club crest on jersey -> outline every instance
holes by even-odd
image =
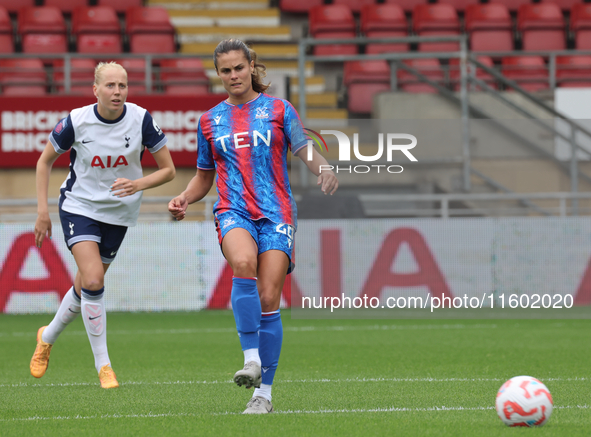
[[[262,107],[264,108],[256,108],[256,113],[257,111],[256,118],[259,119],[264,119],[269,118],[269,115],[266,108]]]
[[[54,133],[57,135],[60,135],[63,131],[64,129],[67,125],[67,118],[64,118],[58,123],[54,129]]]
[[[130,147],[129,143],[130,139],[130,137],[126,136],[124,137],[126,142],[125,147],[128,148]]]
[[[109,156],[102,158],[99,156],[94,156],[91,162],[91,167],[99,167],[103,169],[108,168],[115,168],[119,166],[127,166],[129,165],[124,155],[121,155],[116,158],[111,156]]]

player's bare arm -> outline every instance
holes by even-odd
[[[38,211],[38,216],[36,220],[34,231],[35,237],[35,245],[40,248],[46,236],[51,238],[52,234],[52,226],[48,210],[48,188],[50,175],[53,164],[60,155],[54,149],[51,143],[48,142],[37,163],[36,170],[36,186]]]
[[[307,160],[307,147],[302,147],[296,154],[306,165],[314,175],[318,176],[317,183],[320,186],[323,193],[333,195],[338,188],[338,181],[335,174],[330,170],[324,170],[320,171],[321,166],[328,166],[328,161],[313,148],[313,153],[312,160]]]
[[[215,176],[215,170],[206,170],[198,169],[195,176],[192,178],[187,187],[181,194],[170,201],[168,207],[171,214],[178,220],[184,219],[188,205],[197,202],[207,195],[212,187]]]
[[[136,180],[131,180],[123,178],[117,178],[111,187],[113,195],[121,198],[132,195],[140,191],[156,187],[170,181],[175,177],[176,171],[168,148],[165,146],[158,151],[152,154],[158,166],[158,170],[149,175]]]

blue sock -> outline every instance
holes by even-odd
[[[259,353],[261,358],[262,376],[262,384],[272,385],[277,367],[282,345],[283,331],[280,312],[278,311],[270,313],[265,313],[261,316],[260,331],[260,346]]]
[[[259,334],[261,314],[261,307],[260,300],[256,284],[256,279],[252,278],[246,278],[232,277],[233,285],[231,295],[232,308],[241,345],[243,351],[249,349],[259,349]]]

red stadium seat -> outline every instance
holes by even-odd
[[[356,27],[354,18],[352,12],[347,6],[339,5],[329,5],[325,6],[318,6],[311,9],[309,15],[309,27],[310,33],[314,38],[323,39],[348,38],[352,38],[356,37]],[[344,55],[357,54],[358,50],[357,46],[353,44],[332,44],[330,45],[318,45],[314,46],[314,54],[322,56],[331,55]]]
[[[437,0],[437,3],[448,4],[449,4],[454,7],[457,11],[465,11],[467,7],[473,5],[477,5],[479,4],[479,0]]]
[[[279,9],[284,12],[293,13],[305,13],[307,14],[310,9],[316,6],[319,6],[323,4],[323,0],[279,0]]]
[[[575,37],[575,45],[578,50],[591,50],[591,4],[577,4],[571,9],[570,24],[571,31],[574,31]]]
[[[166,94],[173,95],[200,95],[209,93],[209,80],[205,72],[202,60],[197,58],[184,58],[180,59],[163,59],[160,63],[160,79]]]
[[[369,114],[372,110],[373,96],[378,93],[390,91],[390,68],[387,62],[383,60],[378,60],[374,61],[355,61],[345,62],[344,71],[344,83],[347,88],[347,92],[348,98],[347,107],[350,112]]]
[[[505,77],[514,81],[526,91],[533,92],[549,88],[548,76],[548,72],[543,58],[539,56],[516,56],[514,57],[506,57],[502,59],[502,73]]]
[[[117,62],[125,68],[127,72],[128,78],[128,86],[132,89],[134,94],[141,93],[145,91],[146,83],[145,77],[146,63],[143,58],[126,58],[124,59],[119,59]]]
[[[414,59],[402,61],[407,65],[436,83],[443,84],[445,79],[439,60],[434,58],[426,58],[424,59]],[[406,92],[417,93],[438,93],[437,89],[426,83],[421,81],[418,77],[407,71],[399,68],[397,72],[397,77],[400,89]]]
[[[31,7],[35,6],[35,0],[0,0],[0,7],[4,7],[9,13],[17,13],[21,8],[26,7]]]
[[[403,8],[404,12],[411,12],[413,11],[415,6],[418,5],[423,4],[427,4],[429,0],[385,0],[384,3],[387,4],[394,4],[398,5]]]
[[[522,34],[522,40],[523,50],[527,51],[544,50],[564,50],[566,47],[565,25],[561,10],[558,5],[550,3],[543,4],[529,4],[520,6],[517,19],[518,25],[518,29]]]
[[[573,8],[572,7],[578,4],[583,4],[583,0],[541,0],[541,3],[554,3],[558,5],[563,11],[569,11]]]
[[[449,62],[449,78],[453,86],[456,91],[460,90],[461,86],[461,81],[460,60],[457,58],[452,58]],[[494,89],[498,88],[495,78],[481,68],[476,68],[476,78],[485,82]],[[493,68],[494,64],[492,58],[488,56],[478,56],[477,60],[488,67]],[[474,91],[481,91],[480,87],[471,82],[468,82],[468,89]],[[473,64],[469,63],[467,68],[474,68]]]
[[[98,6],[94,7],[77,8],[72,15],[72,33],[75,37],[77,42],[77,51],[80,53],[122,53],[122,48],[121,31],[119,21],[116,13],[113,8],[105,6]]]
[[[558,87],[587,88],[591,87],[591,56],[558,56],[556,59],[556,82]]]
[[[349,7],[353,13],[360,13],[364,6],[376,4],[377,0],[332,0],[332,4],[339,5],[344,5]]]
[[[14,53],[14,45],[11,20],[8,13],[6,9],[0,6],[0,53]]]
[[[0,84],[2,88],[2,94],[6,96],[16,95],[33,96],[40,96],[46,94],[46,89],[47,79],[43,64],[40,59],[26,58],[16,58],[14,59],[0,59]]]
[[[18,16],[18,28],[21,35],[22,49],[24,53],[60,53],[67,52],[66,24],[62,14],[58,8],[49,6],[41,6],[37,7],[25,7],[20,10]]]
[[[128,8],[135,7],[139,7],[143,5],[143,0],[98,0],[96,4],[99,6],[106,6],[113,7],[116,11],[118,13],[122,14],[126,12]]]
[[[413,15],[413,27],[415,32],[420,36],[447,36],[460,34],[460,22],[456,11],[453,6],[446,4],[426,4],[414,6]],[[458,51],[460,47],[459,42],[436,42],[434,43],[420,43],[418,49],[420,51],[434,52],[437,51]]]
[[[84,59],[76,58],[70,60],[71,76],[70,93],[89,96],[94,96],[93,90],[94,76],[94,71],[97,63],[92,59]],[[53,82],[57,88],[58,93],[65,93],[65,84],[64,61],[60,59],[53,62]]]
[[[477,5],[471,5],[466,8],[465,17],[465,26],[470,38],[471,51],[509,51],[513,50],[513,38],[511,17],[506,6],[499,4],[481,4]]]
[[[374,4],[364,6],[361,11],[361,31],[368,37],[380,38],[391,37],[406,37],[408,34],[408,24],[403,10],[400,6],[393,4]],[[366,54],[373,54],[387,52],[406,52],[409,48],[407,43],[369,43],[366,47]]]
[[[53,6],[58,8],[64,13],[71,13],[77,8],[81,7],[85,7],[89,5],[89,0],[44,0],[43,5],[46,6]]]
[[[127,10],[126,17],[126,28],[129,35],[131,52],[136,53],[175,53],[176,47],[174,36],[174,28],[170,21],[168,13],[166,9],[159,7],[133,7]]]
[[[532,3],[532,0],[488,0],[488,4],[501,4],[505,6],[512,12],[516,12],[521,5],[528,4]]]

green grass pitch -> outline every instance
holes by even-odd
[[[90,348],[81,320],[76,320],[62,335],[53,348],[48,373],[38,380],[29,375],[29,361],[35,346],[36,330],[51,320],[50,315],[0,316],[0,436],[163,436],[208,435],[221,436],[258,435],[281,436],[500,436],[591,436],[591,320],[294,320],[288,311],[283,311],[284,344],[273,392],[274,414],[254,417],[240,415],[252,392],[231,383],[232,374],[242,366],[242,355],[230,311],[205,311],[196,313],[111,313],[108,319],[108,341],[111,360],[121,386],[112,390],[100,389]],[[523,374],[537,377],[546,384],[554,397],[555,409],[547,425],[537,429],[507,428],[498,418],[493,406],[497,390],[506,379]]]

